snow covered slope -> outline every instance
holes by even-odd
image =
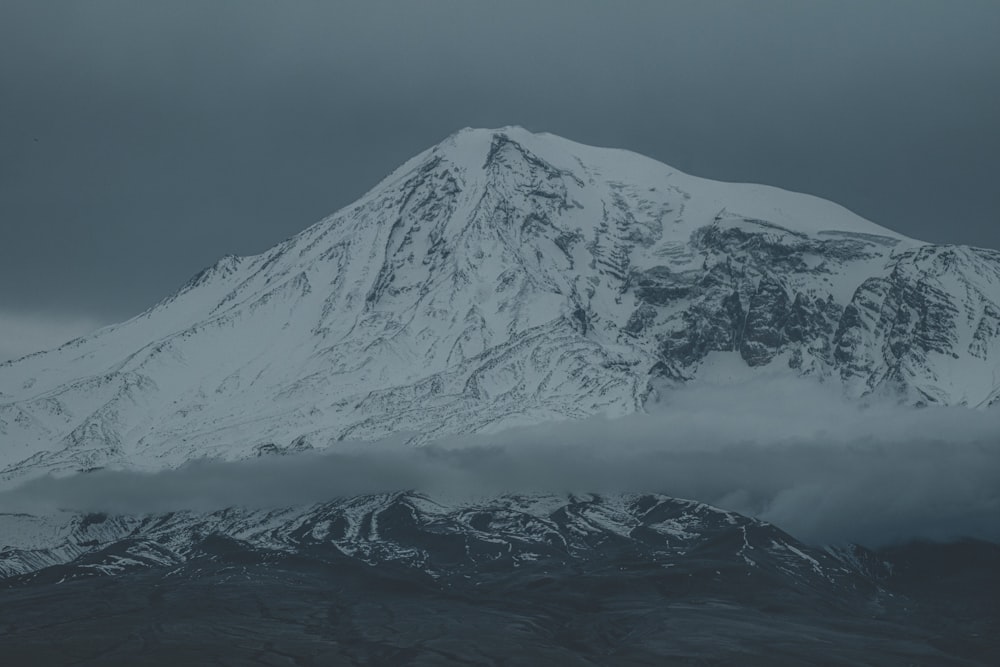
[[[159,469],[199,457],[239,458],[411,431],[415,440],[595,414],[620,415],[641,409],[655,377],[682,383],[735,363],[753,369],[776,367],[843,383],[850,396],[887,391],[909,402],[985,406],[1000,401],[1000,252],[924,244],[879,227],[828,201],[763,186],[721,183],[695,178],[631,152],[583,146],[554,136],[506,127],[499,130],[463,130],[410,160],[355,203],[258,256],[224,258],[144,314],[47,352],[0,365],[0,485],[40,474],[108,466]]]
[[[230,509],[209,513],[175,512],[142,516],[62,513],[45,517],[0,514],[0,530],[9,546],[0,552],[0,583],[7,577],[37,573],[55,579],[120,574],[131,570],[180,564],[199,556],[206,537],[215,541],[232,540],[246,549],[262,552],[350,557],[371,565],[394,563],[436,576],[475,573],[541,562],[594,561],[628,552],[648,562],[676,563],[688,555],[733,563],[740,567],[784,573],[825,586],[864,574],[864,562],[845,563],[845,554],[863,555],[865,548],[852,546],[827,550],[806,546],[771,524],[696,502],[651,494],[573,495],[504,495],[474,500],[450,501],[410,492],[346,497],[317,505],[266,510]]]

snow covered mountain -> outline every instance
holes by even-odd
[[[860,573],[864,563],[842,563],[845,552],[819,550],[801,543],[770,524],[696,502],[655,495],[504,495],[477,500],[446,501],[409,491],[350,497],[316,505],[267,510],[231,509],[214,512],[175,512],[145,516],[65,513],[43,516],[0,514],[0,528],[10,546],[0,552],[0,579],[35,573],[51,579],[109,575],[153,567],[177,566],[201,555],[204,538],[232,541],[243,549],[282,554],[325,553],[327,559],[347,557],[371,565],[393,564],[437,577],[517,567],[541,561],[562,564],[591,560],[629,549],[641,561],[671,563],[690,553],[712,550],[716,556],[756,570],[793,570],[796,577],[823,586]]]
[[[327,446],[341,439],[371,439],[406,430],[418,441],[454,433],[495,431],[515,425],[641,410],[657,378],[676,383],[778,366],[822,380],[841,382],[850,397],[885,391],[908,402],[984,407],[1000,402],[1000,252],[920,243],[873,224],[830,202],[765,186],[721,183],[695,178],[631,152],[588,147],[553,136],[508,127],[500,130],[463,130],[404,164],[357,202],[256,257],[225,257],[145,313],[52,350],[0,365],[0,484],[42,474],[111,466],[158,470],[200,457],[235,458]]]
[[[948,545],[916,544],[874,552],[860,547],[818,548],[801,543],[772,525],[695,502],[655,495],[505,496],[456,502],[414,493],[389,493],[341,499],[306,507],[132,516],[64,514],[44,517],[0,514],[0,533],[16,546],[0,550],[0,627],[5,628],[4,656],[11,664],[147,664],[364,664],[497,664],[487,656],[513,656],[527,664],[761,664],[891,664],[994,665],[1000,648],[996,634],[999,545],[971,541]]]

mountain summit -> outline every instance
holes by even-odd
[[[776,368],[842,384],[846,395],[887,393],[914,404],[985,406],[1000,402],[1000,252],[922,243],[882,228],[822,199],[763,186],[721,183],[693,177],[632,152],[584,146],[555,136],[505,128],[463,130],[405,163],[360,200],[258,256],[222,258],[147,312],[56,349],[0,365],[0,476],[8,483],[38,474],[106,466],[157,469],[205,456],[231,458],[325,446],[342,439],[371,439],[406,430],[420,439],[598,414],[621,415],[640,410],[658,378],[673,384]]]

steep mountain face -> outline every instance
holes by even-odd
[[[462,131],[404,164],[359,201],[257,257],[225,257],[146,313],[58,348],[0,366],[0,475],[6,485],[37,474],[108,466],[159,469],[204,456],[231,458],[328,446],[341,439],[371,439],[406,430],[418,442],[439,436],[599,414],[620,415],[641,409],[656,378],[678,383],[778,367],[842,384],[851,397],[884,391],[908,402],[986,406],[1000,402],[1000,252],[921,243],[869,223],[832,203],[763,186],[724,184],[691,177],[633,153],[582,146],[550,135],[507,129]]]

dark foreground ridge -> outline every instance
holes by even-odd
[[[1000,546],[988,543],[914,544],[876,552],[857,547],[821,550],[802,544],[775,526],[693,502],[652,495],[560,497],[521,496],[443,503],[412,492],[353,498],[311,507],[268,512],[231,510],[205,515],[182,513],[143,517],[81,516],[71,520],[67,560],[32,569],[30,563],[56,562],[58,555],[41,549],[4,549],[0,564],[10,574],[0,582],[0,627],[5,665],[168,665],[507,665],[818,664],[988,665],[1000,662]]]

